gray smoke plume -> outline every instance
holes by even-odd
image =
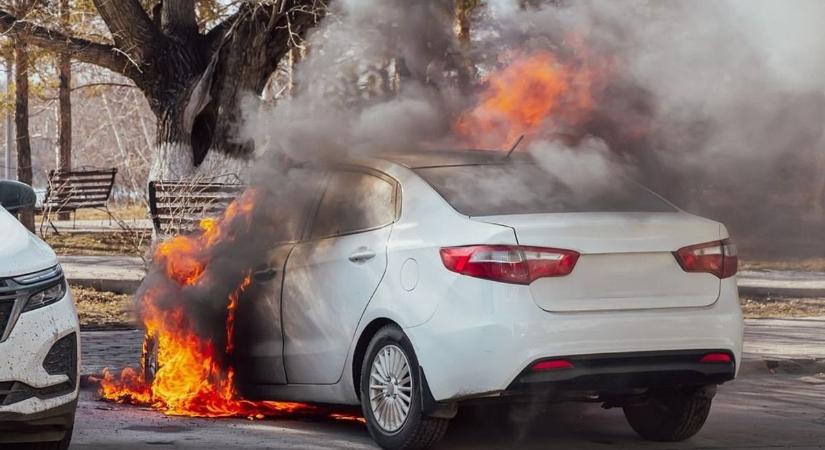
[[[687,210],[725,221],[746,252],[755,256],[815,256],[823,251],[809,244],[825,241],[825,84],[825,41],[818,37],[818,20],[825,14],[825,4],[816,0],[777,2],[766,0],[711,0],[660,2],[647,0],[599,1],[550,1],[492,0],[474,12],[472,47],[462,54],[450,22],[453,2],[343,0],[334,5],[331,15],[309,38],[309,53],[296,69],[297,91],[264,114],[252,107],[244,131],[269,150],[283,152],[297,159],[343,156],[347,154],[468,145],[451,134],[456,116],[474,102],[474,93],[458,89],[461,58],[469,58],[478,71],[480,90],[486,74],[507,64],[509,54],[549,51],[561,58],[612,60],[604,86],[594,93],[595,107],[589,119],[570,132],[594,142],[604,142],[623,168],[605,171],[604,160],[576,144],[540,140],[525,147],[545,158],[569,161],[580,175],[600,180],[623,174],[632,166],[634,176]]]

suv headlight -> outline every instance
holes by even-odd
[[[29,296],[26,304],[22,312],[25,312],[47,306],[60,300],[66,295],[66,285],[65,281],[62,277],[58,282]]]

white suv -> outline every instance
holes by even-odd
[[[14,448],[49,449],[62,450],[68,448],[72,432],[78,395],[79,341],[79,327],[75,305],[54,252],[41,240],[22,226],[11,213],[34,206],[35,194],[28,185],[11,181],[0,181],[0,261],[0,449],[11,443],[19,444]]]

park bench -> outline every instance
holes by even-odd
[[[158,235],[170,235],[184,233],[193,230],[203,218],[220,215],[223,211],[246,187],[239,182],[235,183],[214,182],[207,180],[180,180],[176,181],[150,181],[148,189],[150,213],[154,229]]]
[[[54,214],[71,213],[73,217],[73,224],[76,224],[76,211],[80,209],[96,209],[106,212],[111,222],[112,216],[108,206],[117,172],[116,168],[110,169],[84,169],[63,171],[59,170],[50,170],[48,174],[48,186],[42,203],[36,212],[41,213],[42,217],[40,229],[42,234],[45,223],[49,224],[57,234],[58,230],[52,221]]]

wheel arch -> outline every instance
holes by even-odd
[[[355,391],[356,396],[360,401],[360,378],[363,362],[367,348],[374,335],[382,328],[388,325],[401,326],[396,322],[386,317],[374,318],[364,329],[359,337],[353,353],[352,372],[353,387]]]

